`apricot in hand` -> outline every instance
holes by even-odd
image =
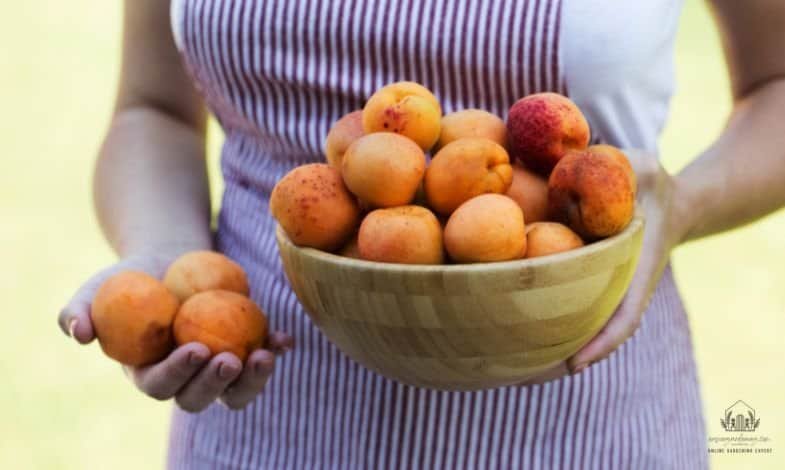
[[[246,274],[242,267],[221,253],[206,250],[186,253],[174,261],[167,270],[163,281],[166,287],[179,298],[180,302],[199,292],[218,289],[233,291],[247,296],[250,292]]]
[[[179,305],[178,299],[160,281],[145,273],[133,271],[124,271],[107,279],[99,288],[93,300],[90,315],[94,330],[100,345],[105,354],[123,364],[131,366],[143,366],[157,362],[166,357],[173,348],[173,340],[171,327]]]
[[[250,299],[235,292],[219,290],[212,290],[199,293],[189,298],[180,308],[174,320],[174,337],[178,346],[191,342],[199,342],[207,346],[213,356],[224,351],[235,355],[243,362],[253,350],[263,348],[267,333],[267,319],[259,307]]]

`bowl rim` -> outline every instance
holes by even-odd
[[[299,247],[292,242],[280,225],[276,223],[276,236],[278,243],[286,245],[288,250],[294,250],[301,256],[320,262],[351,268],[381,272],[454,273],[486,272],[491,267],[496,270],[531,268],[568,262],[577,258],[588,257],[604,251],[631,238],[645,227],[645,219],[640,211],[636,211],[632,219],[622,231],[614,235],[569,251],[538,257],[496,262],[428,265],[422,264],[409,264],[378,262],[346,257],[309,247]]]

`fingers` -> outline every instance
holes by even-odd
[[[62,309],[58,316],[58,323],[62,331],[67,335],[72,337],[82,344],[86,344],[92,341],[95,337],[90,316],[90,303],[76,297],[71,300],[67,306]]]
[[[271,334],[268,338],[268,349],[276,354],[281,354],[294,348],[294,340],[292,336],[286,333],[280,331],[276,331]]]
[[[242,368],[242,363],[236,356],[230,353],[220,353],[214,357],[200,372],[193,377],[191,381],[180,390],[176,397],[177,404],[184,410],[191,412],[201,411],[222,395],[228,386],[240,375]]]
[[[240,409],[244,407],[256,397],[263,389],[274,370],[275,356],[272,352],[265,350],[256,350],[248,358],[241,374],[237,380],[229,387],[221,397],[221,401],[230,408],[235,409]]]
[[[130,374],[137,387],[146,394],[158,400],[165,400],[173,397],[181,390],[208,361],[210,353],[207,347],[199,343],[189,343],[176,349],[164,360],[156,364],[142,368],[130,368]]]

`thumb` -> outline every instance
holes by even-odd
[[[68,303],[60,312],[58,318],[58,324],[64,333],[72,337],[81,344],[89,344],[95,337],[95,335],[90,316],[90,312],[92,295],[85,295],[83,287]]]

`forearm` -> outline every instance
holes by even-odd
[[[770,213],[785,205],[785,121],[782,114],[785,109],[785,80],[777,80],[764,85],[737,102],[726,129],[711,147],[676,176],[677,196],[680,206],[679,217],[685,224],[683,241],[688,241],[734,228],[753,221]]]
[[[120,256],[163,251],[181,251],[211,247],[209,190],[206,174],[204,140],[203,132],[153,107],[138,106],[117,111],[97,162],[94,183],[94,197],[99,222],[109,242]]]

